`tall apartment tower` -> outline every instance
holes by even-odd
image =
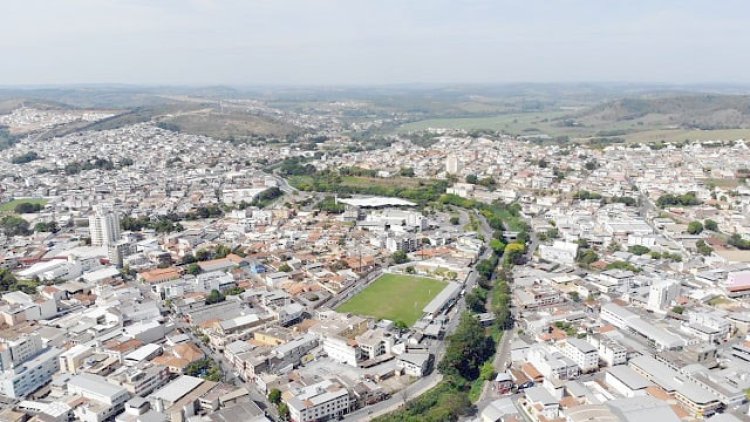
[[[451,154],[447,156],[446,161],[446,173],[455,175],[458,174],[459,170],[459,162],[457,156],[453,154]]]
[[[94,214],[89,217],[89,227],[92,245],[95,246],[106,246],[114,244],[119,240],[121,235],[119,215],[110,207],[99,205],[94,208]]]
[[[679,294],[680,290],[680,282],[673,280],[660,280],[651,285],[650,287],[647,305],[649,309],[655,312],[663,312]]]

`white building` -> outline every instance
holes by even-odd
[[[539,246],[540,256],[543,260],[570,265],[574,265],[578,249],[578,244],[570,242],[555,240],[552,245],[543,245]]]
[[[458,159],[456,155],[452,154],[451,154],[447,156],[446,161],[446,173],[455,175],[459,173],[460,169],[460,167]]]
[[[123,411],[125,403],[130,397],[129,393],[123,388],[108,382],[104,377],[86,373],[75,376],[68,382],[67,387],[68,393],[72,395],[81,395],[85,402],[73,410],[77,420],[88,422],[100,422],[111,419],[118,414]]]
[[[290,419],[294,422],[309,422],[337,418],[349,412],[351,408],[352,401],[348,392],[344,387],[329,380],[325,380],[305,387],[289,390],[286,394],[289,396],[286,400],[290,413]]]
[[[649,387],[654,385],[629,367],[624,365],[611,367],[605,374],[605,383],[620,394],[629,398],[647,395],[646,390]]]
[[[548,378],[556,378],[562,380],[571,379],[577,377],[580,373],[580,369],[574,361],[555,349],[551,350],[545,345],[541,344],[535,344],[528,349],[527,356],[527,361],[533,365],[541,374]]]
[[[10,370],[28,360],[42,351],[43,347],[41,336],[37,333],[33,333],[26,335],[22,335],[15,339],[11,340],[2,339],[0,342],[0,371]]]
[[[117,243],[121,235],[120,224],[120,217],[112,208],[103,206],[96,206],[94,214],[89,217],[89,228],[92,246],[106,246]]]
[[[648,301],[648,308],[655,312],[665,312],[673,301],[677,298],[680,290],[680,282],[673,280],[661,280],[656,282],[650,286]]]
[[[358,348],[354,345],[350,344],[346,338],[335,336],[326,336],[323,341],[323,348],[326,353],[332,360],[352,366],[357,367],[360,359],[360,353]]]
[[[564,341],[560,347],[563,354],[575,362],[582,372],[589,372],[598,369],[599,357],[597,348],[584,340],[575,338],[571,338]]]
[[[50,348],[34,357],[23,362],[11,369],[0,373],[0,394],[13,398],[22,398],[42,387],[51,381],[52,377],[59,369],[59,364],[58,357],[62,350],[55,348]]]

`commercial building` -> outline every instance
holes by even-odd
[[[84,399],[84,403],[77,407],[74,411],[75,416],[81,421],[90,422],[102,422],[113,418],[118,414],[123,411],[125,404],[130,397],[130,395],[125,389],[107,381],[106,378],[91,374],[80,374],[71,378],[67,385],[67,390],[70,395],[79,395]]]

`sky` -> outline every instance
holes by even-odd
[[[124,83],[147,85],[224,85],[247,86],[280,85],[373,85],[431,83],[585,82],[714,83],[750,83],[750,24],[750,2],[741,0],[354,0],[3,0],[0,9],[0,85]]]

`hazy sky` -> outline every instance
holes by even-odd
[[[87,83],[284,85],[426,83],[473,83],[603,81],[686,83],[699,82],[750,82],[750,3],[746,0],[495,0],[27,0],[2,0],[0,7],[0,85]]]

